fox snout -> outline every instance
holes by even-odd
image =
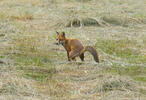
[[[61,44],[60,41],[55,41],[57,42],[54,44],[59,45]]]
[[[63,46],[65,43],[65,41],[58,41],[54,44],[58,45],[62,44]]]
[[[60,44],[60,42],[57,38],[55,43],[53,44],[58,45]]]
[[[54,43],[55,45],[59,45],[59,43]]]

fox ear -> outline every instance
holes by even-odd
[[[65,32],[62,32],[62,37],[65,37]]]
[[[57,36],[58,34],[60,33],[56,31]]]

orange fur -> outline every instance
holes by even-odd
[[[56,44],[62,44],[65,49],[67,52],[68,61],[73,60],[77,60],[75,59],[78,55],[83,62],[84,60],[84,53],[85,51],[89,51],[92,55],[93,56],[95,61],[98,62],[99,62],[98,54],[97,53],[96,49],[91,46],[88,46],[84,47],[78,39],[70,39],[66,38],[65,33],[66,32],[60,32],[62,33],[57,32],[57,39],[56,39],[58,43]]]

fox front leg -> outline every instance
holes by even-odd
[[[68,61],[71,61],[69,57],[69,52],[67,52]]]

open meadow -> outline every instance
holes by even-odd
[[[146,0],[0,0],[0,100],[146,100]],[[78,57],[76,63],[75,61],[69,62],[67,59],[66,52],[62,46],[55,45],[56,39],[56,31],[62,32],[63,30],[66,34],[66,37],[79,39],[84,46],[88,46],[89,45],[95,47],[98,52],[100,63],[96,63],[88,52],[85,53],[85,60],[83,63]]]

